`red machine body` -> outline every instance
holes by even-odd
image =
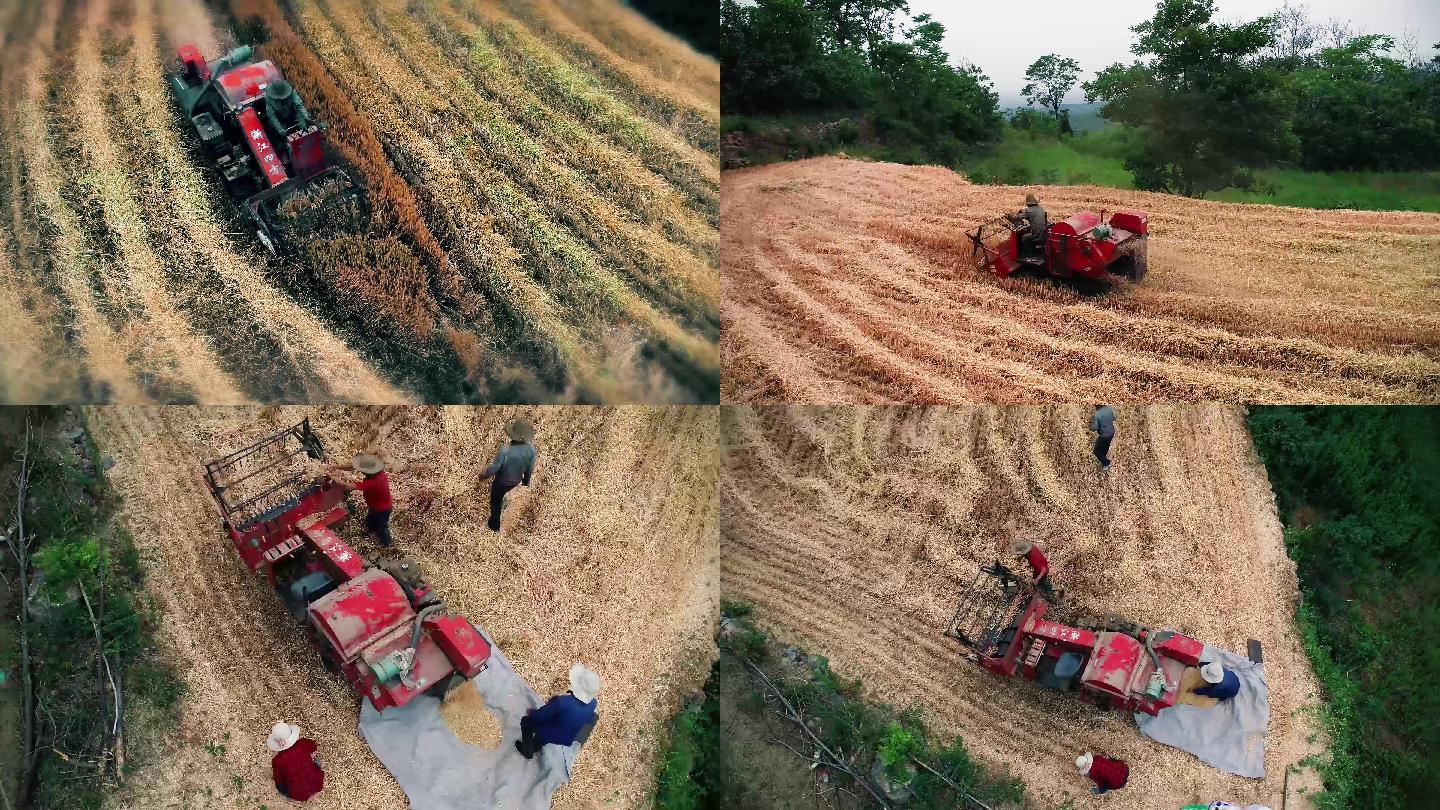
[[[1126,210],[1116,212],[1106,219],[1103,213],[1082,211],[1050,226],[1044,240],[1042,253],[1027,252],[1025,248],[1029,227],[1027,223],[1014,224],[1006,216],[984,223],[970,236],[973,246],[972,255],[980,258],[982,266],[1002,279],[1025,269],[1039,270],[1057,278],[1105,279],[1112,274],[1128,276],[1138,282],[1147,272],[1148,215],[1143,212]]]
[[[380,709],[403,706],[422,693],[440,696],[462,680],[477,676],[487,665],[491,646],[468,620],[449,611],[408,563],[378,568],[349,546],[335,530],[348,516],[345,488],[329,479],[306,480],[302,458],[324,459],[323,446],[306,421],[205,465],[205,482],[216,499],[226,531],[245,565],[265,577],[319,649],[328,668],[343,675],[353,688]]]
[[[1112,615],[1103,623],[1084,619],[1074,625],[1048,620],[1045,613],[1053,607],[1031,586],[1022,586],[1013,573],[998,563],[983,569],[964,597],[946,632],[966,649],[968,655],[985,669],[1004,677],[1022,677],[1060,691],[1073,692],[1080,700],[1104,707],[1155,714],[1175,704],[1185,668],[1199,665],[1204,643],[1174,631],[1153,629]]]
[[[311,117],[296,89],[283,90],[284,75],[272,61],[257,59],[252,48],[245,45],[208,62],[195,45],[183,45],[177,51],[179,69],[168,77],[173,95],[195,131],[203,155],[225,183],[255,227],[258,239],[274,253],[295,248],[294,242],[318,231],[354,232],[368,212],[358,187],[341,166],[333,165],[325,150],[325,124]],[[270,90],[280,94],[272,100]]]

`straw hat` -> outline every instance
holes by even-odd
[[[371,475],[376,474],[384,470],[384,462],[379,456],[368,454],[359,454],[354,457],[352,464],[355,470],[362,473]]]
[[[1027,555],[1035,545],[1032,542],[1023,540],[1014,540],[1010,546],[1010,552],[1013,557],[1019,557]]]
[[[272,751],[278,752],[283,751],[294,745],[299,738],[300,730],[297,726],[278,721],[273,727],[270,735],[266,742],[267,747]]]
[[[1088,775],[1093,763],[1093,755],[1089,751],[1076,758],[1076,765],[1077,769],[1081,775]]]
[[[596,698],[601,688],[600,679],[598,674],[581,664],[576,662],[569,671],[570,690],[580,702],[588,703]]]
[[[1224,674],[1221,664],[1217,661],[1212,661],[1202,665],[1200,670],[1202,678],[1208,683],[1213,684],[1218,684],[1223,680]]]
[[[511,439],[521,441],[528,441],[532,439],[534,435],[534,430],[532,424],[527,420],[522,418],[514,420],[507,425],[506,432]]]

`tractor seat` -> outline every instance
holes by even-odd
[[[1073,652],[1066,652],[1059,657],[1055,664],[1054,673],[1057,678],[1062,679],[1068,679],[1074,677],[1080,670],[1083,662],[1083,658],[1079,653]]]

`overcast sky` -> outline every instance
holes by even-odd
[[[1156,0],[1106,0],[1102,3],[1078,3],[1073,0],[1037,0],[997,4],[960,0],[910,0],[911,14],[929,13],[946,27],[946,48],[955,60],[976,63],[992,81],[1006,107],[1024,102],[1020,94],[1026,68],[1036,57],[1053,52],[1079,61],[1082,81],[1092,79],[1096,71],[1116,62],[1129,62],[1135,58],[1129,49],[1134,37],[1129,28],[1153,16]],[[1440,40],[1440,0],[1308,0],[1311,19],[1324,20],[1334,17],[1351,20],[1366,33],[1385,33],[1399,37],[1404,31],[1414,32],[1425,57],[1436,55],[1432,45]],[[1284,0],[1217,0],[1218,18],[1225,21],[1251,20],[1280,8]],[[1083,93],[1077,87],[1067,101],[1083,102]]]

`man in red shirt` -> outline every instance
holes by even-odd
[[[332,472],[345,470],[360,472],[364,477],[356,483],[340,482],[347,492],[361,491],[367,506],[366,531],[377,536],[382,547],[390,547],[392,539],[389,527],[393,504],[393,500],[384,463],[380,457],[368,454],[358,454],[351,464],[332,467]]]
[[[266,742],[267,747],[276,753],[272,760],[272,777],[279,792],[286,797],[298,801],[306,801],[323,789],[324,773],[314,758],[317,748],[313,740],[299,737],[300,732],[297,726],[281,722],[274,725],[270,736]]]
[[[1038,544],[1022,540],[1018,540],[1012,543],[1010,550],[1013,557],[1018,558],[1024,558],[1030,566],[1034,575],[1037,588],[1048,595],[1054,592],[1048,576],[1049,566],[1048,559]]]
[[[1076,766],[1080,773],[1096,783],[1091,792],[1098,795],[1125,787],[1128,780],[1128,765],[1120,760],[1086,752],[1076,759]]]

